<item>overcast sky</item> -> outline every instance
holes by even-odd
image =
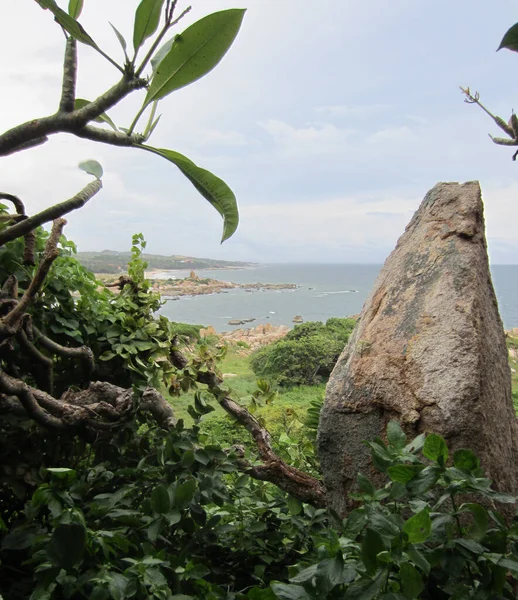
[[[518,163],[510,161],[514,149],[494,145],[486,134],[503,135],[478,107],[464,104],[458,85],[468,85],[480,92],[482,102],[506,119],[518,107],[518,55],[506,50],[495,52],[504,33],[516,20],[516,2],[509,0],[317,0],[193,0],[193,10],[180,24],[177,33],[209,12],[232,7],[248,9],[234,46],[214,71],[200,81],[167,97],[159,107],[164,116],[149,143],[178,151],[223,178],[237,194],[241,220],[237,234],[220,246],[221,218],[171,163],[138,150],[108,147],[62,134],[42,146],[0,160],[0,189],[21,196],[30,214],[73,195],[90,180],[76,165],[89,157],[99,160],[104,167],[103,190],[82,210],[70,215],[66,235],[76,241],[80,250],[128,250],[132,233],[143,232],[150,252],[266,262],[383,262],[427,191],[438,181],[480,180],[483,189],[490,254],[493,263],[518,263]],[[0,130],[55,111],[59,98],[64,37],[48,11],[44,11],[32,0],[0,1],[0,80],[2,84]],[[131,41],[135,0],[86,0],[80,22],[103,49],[120,60],[121,51],[108,23],[110,20]],[[80,45],[78,97],[92,99],[118,80],[118,72],[91,48]],[[139,92],[109,113],[118,125],[128,127],[145,94]]]

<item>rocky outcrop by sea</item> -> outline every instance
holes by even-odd
[[[241,328],[220,334],[211,326],[200,330],[201,337],[213,336],[217,336],[223,341],[231,345],[240,346],[242,354],[248,354],[262,347],[270,344],[284,337],[290,331],[289,327],[282,325],[277,326],[270,324],[263,324],[253,328]]]
[[[497,489],[517,495],[518,481],[515,466],[518,462],[518,427],[511,395],[511,376],[505,337],[489,270],[481,194],[478,181],[464,184],[440,183],[428,193],[386,262],[365,304],[356,327],[329,380],[318,433],[319,458],[331,505],[340,514],[347,513],[347,492],[354,488],[357,473],[362,472],[379,486],[384,478],[373,469],[369,451],[362,441],[386,437],[386,425],[392,419],[397,419],[410,436],[433,432],[445,437],[452,451],[468,447],[477,454],[486,473]]]

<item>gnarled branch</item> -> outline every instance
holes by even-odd
[[[102,187],[101,181],[95,180],[87,185],[83,190],[70,199],[52,206],[8,228],[0,233],[0,246],[20,237],[25,235],[39,226],[43,224],[59,218],[68,213],[78,209],[85,205],[93,196],[99,192]]]
[[[240,462],[244,471],[251,476],[262,481],[268,481],[302,501],[318,506],[326,506],[326,491],[322,482],[298,469],[287,464],[275,453],[272,447],[271,435],[247,409],[239,405],[227,395],[225,390],[221,387],[223,380],[212,371],[197,371],[197,381],[208,386],[222,408],[250,433],[255,442],[263,464],[258,466],[251,465],[243,459]],[[174,344],[170,352],[170,359],[173,365],[182,370],[188,366],[188,361]]]
[[[59,112],[69,113],[74,110],[76,90],[77,64],[77,44],[75,39],[71,36],[69,36],[66,41],[66,46],[64,60],[62,90],[59,108]]]

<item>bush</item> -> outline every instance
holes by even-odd
[[[329,376],[354,327],[355,321],[351,319],[332,318],[327,321],[325,325],[321,322],[309,322],[296,326],[283,339],[261,349],[251,356],[251,365],[257,377],[268,378],[282,386],[307,385],[316,385]]]

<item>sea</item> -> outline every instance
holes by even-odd
[[[305,321],[325,321],[331,317],[343,317],[357,315],[361,310],[382,265],[328,264],[270,264],[244,268],[195,271],[198,277],[241,283],[289,283],[299,285],[295,290],[262,290],[246,291],[242,289],[231,289],[224,293],[187,297],[166,301],[160,312],[173,321],[213,326],[217,332],[232,331],[236,326],[227,325],[230,320],[253,319],[255,320],[240,327],[254,327],[260,324],[285,325],[293,328],[293,318],[298,315]],[[491,273],[505,330],[518,327],[518,265],[492,265]],[[182,278],[187,275],[185,271],[164,271],[153,274],[153,278],[165,279],[172,278]]]

